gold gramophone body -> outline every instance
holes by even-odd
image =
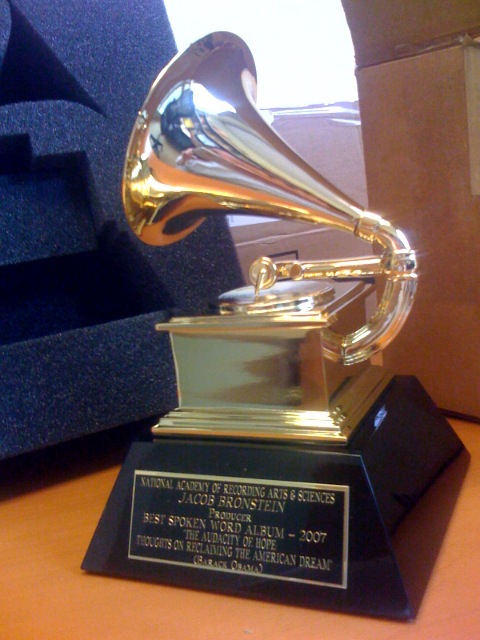
[[[155,435],[192,434],[346,442],[358,422],[390,379],[387,372],[369,367],[368,359],[393,339],[407,318],[416,287],[415,256],[403,234],[380,216],[364,211],[323,179],[277,136],[255,108],[256,75],[252,57],[244,42],[230,33],[214,33],[193,44],[186,52],[175,58],[156,80],[138,116],[128,148],[124,179],[124,201],[129,225],[143,242],[159,246],[178,241],[196,229],[206,215],[244,213],[275,217],[317,225],[329,225],[379,245],[379,255],[337,261],[277,262],[262,256],[250,268],[251,286],[221,295],[209,316],[174,319],[156,329],[170,332],[177,373],[179,409],[160,419]],[[362,319],[362,307],[371,288],[359,279],[384,276],[382,299],[368,323]]]

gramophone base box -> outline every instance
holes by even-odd
[[[114,6],[93,2],[87,12],[83,2],[50,3],[42,0],[0,0],[0,299],[0,459],[54,443],[162,413],[175,405],[175,378],[168,339],[155,333],[154,325],[167,319],[167,309],[178,308],[187,313],[198,312],[206,300],[242,283],[230,237],[223,220],[209,220],[189,239],[157,253],[142,245],[128,230],[121,200],[121,174],[133,120],[154,77],[176,51],[164,7],[158,1],[139,4],[128,1]]]
[[[301,605],[403,619],[414,618],[418,604],[399,570],[390,538],[396,527],[440,473],[457,457],[464,447],[414,377],[396,377],[374,405],[346,448],[312,444],[284,444],[215,438],[197,439],[146,436],[132,445],[81,567],[86,571]],[[426,567],[417,566],[414,573],[427,571]],[[436,536],[429,536],[427,544],[433,545]]]

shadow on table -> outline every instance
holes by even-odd
[[[120,464],[124,461],[130,444],[134,438],[148,430],[155,421],[154,417],[147,420],[118,427],[38,450],[0,461],[0,501],[34,491]]]

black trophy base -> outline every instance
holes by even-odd
[[[416,610],[398,567],[391,536],[399,523],[451,461],[464,449],[461,442],[414,377],[397,377],[375,404],[347,448],[305,445],[236,442],[228,440],[149,439],[133,443],[104,511],[81,568],[86,571],[295,604],[398,619],[414,618]]]

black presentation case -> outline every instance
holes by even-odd
[[[159,0],[130,1],[0,0],[0,458],[5,458],[163,413],[176,405],[175,378],[167,336],[156,333],[153,326],[175,308],[189,314],[200,311],[206,300],[241,283],[241,274],[225,219],[209,220],[183,242],[159,249],[141,244],[128,229],[121,201],[121,181],[125,152],[135,116],[159,70],[175,55],[175,43],[163,5]]]

